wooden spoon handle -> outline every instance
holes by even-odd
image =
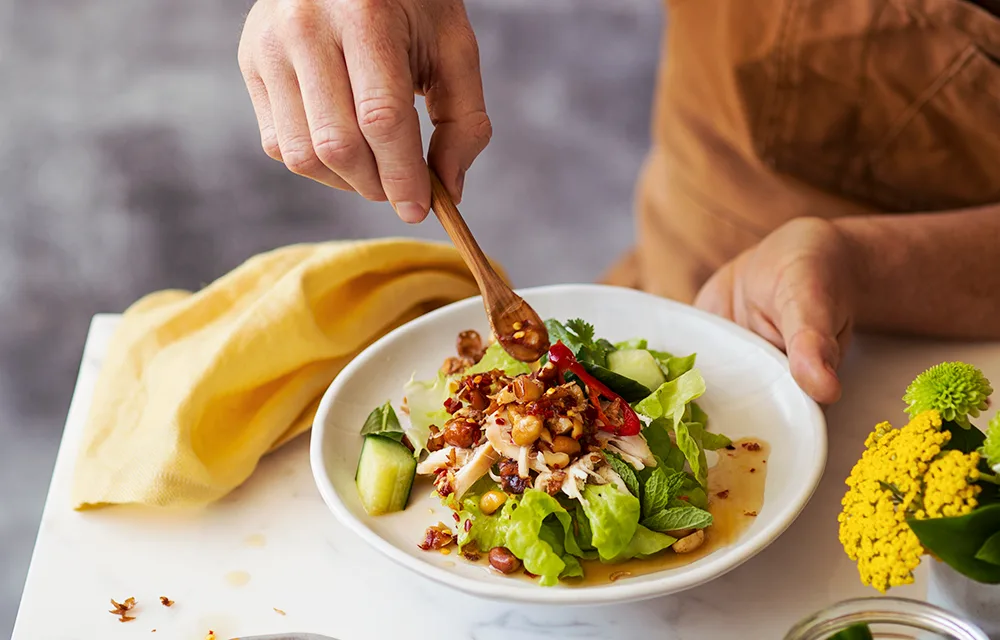
[[[499,281],[502,290],[506,288],[498,274],[497,275],[485,254],[477,243],[450,195],[434,171],[429,169],[432,192],[432,208],[441,224],[472,272],[484,296],[499,293],[496,288]]]

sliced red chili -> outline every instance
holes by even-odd
[[[582,381],[587,387],[591,402],[597,412],[599,418],[603,424],[603,430],[626,436],[639,434],[641,430],[641,422],[637,415],[628,403],[605,385],[588,373],[575,357],[571,350],[560,341],[552,345],[549,350],[549,360],[558,368],[561,378],[564,371],[569,370]],[[612,402],[619,401],[624,419],[623,424],[616,430],[604,414],[599,401],[599,395]]]

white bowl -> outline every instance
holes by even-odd
[[[629,289],[592,285],[561,285],[524,290],[521,294],[543,318],[583,318],[595,326],[597,335],[615,341],[638,337],[647,338],[650,347],[682,354],[697,352],[697,365],[706,380],[707,392],[698,402],[711,417],[713,430],[734,438],[757,437],[771,444],[764,503],[753,523],[734,542],[686,565],[605,585],[541,587],[531,581],[505,578],[463,561],[460,557],[422,551],[417,546],[426,527],[439,521],[451,522],[450,514],[431,493],[431,483],[418,480],[405,511],[376,517],[365,514],[353,481],[362,442],[359,432],[369,411],[389,399],[398,409],[404,384],[415,374],[418,379],[433,377],[446,356],[453,355],[458,332],[474,328],[486,336],[489,332],[480,297],[467,299],[428,314],[386,335],[355,358],[338,376],[323,397],[315,419],[311,443],[311,463],[318,490],[334,515],[378,551],[423,576],[470,594],[502,600],[537,603],[592,604],[631,601],[678,592],[712,580],[745,562],[775,540],[795,519],[811,497],[821,477],[826,461],[826,428],[822,411],[794,382],[783,354],[764,340],[734,324],[685,305]]]

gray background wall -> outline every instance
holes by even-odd
[[[143,2],[102,2],[98,0],[3,0],[0,4],[0,638],[11,630],[89,320],[95,312],[120,311],[145,292],[166,287],[200,287],[259,251],[294,242],[393,235],[445,238],[434,220],[414,228],[397,221],[388,206],[329,190],[289,173],[262,154],[252,110],[236,64],[236,47],[249,0],[147,0]],[[503,261],[519,286],[595,279],[632,240],[631,207],[632,184],[648,142],[648,122],[662,18],[658,0],[468,0],[469,14],[480,41],[487,104],[495,129],[494,140],[468,176],[463,211],[487,251]]]

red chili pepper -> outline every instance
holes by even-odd
[[[577,360],[571,350],[559,340],[549,348],[549,359],[558,369],[561,375],[566,370],[570,371],[586,384],[591,401],[597,411],[599,417],[605,426],[604,430],[613,432],[623,436],[638,435],[641,430],[641,422],[637,415],[627,402],[586,371]],[[624,415],[623,425],[616,431],[604,414],[599,401],[599,395],[612,402],[618,402]]]

